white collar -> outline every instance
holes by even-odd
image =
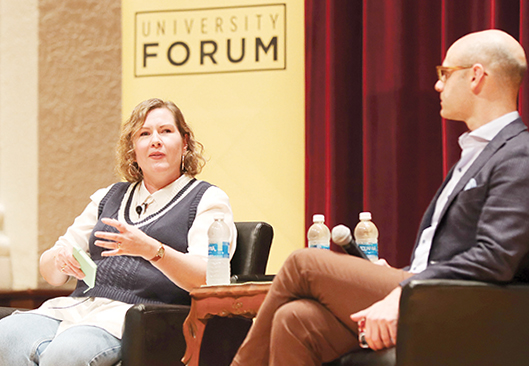
[[[147,189],[143,180],[136,190],[133,205],[135,207],[144,203],[150,204],[154,202],[163,205],[168,202],[187,184],[194,178],[184,174],[174,181],[163,188],[162,188],[151,194]]]
[[[462,134],[459,138],[459,143],[462,149],[465,149],[470,141],[472,140],[480,142],[489,142],[506,126],[520,117],[519,113],[515,111],[506,114],[487,123],[481,126],[473,131],[468,131]]]

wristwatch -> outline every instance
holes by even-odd
[[[155,256],[151,259],[148,261],[155,262],[161,259],[165,256],[165,249],[163,244],[161,244]]]

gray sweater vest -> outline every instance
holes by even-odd
[[[76,297],[103,297],[132,304],[143,303],[165,303],[190,304],[188,292],[177,286],[148,261],[140,257],[124,256],[102,257],[100,253],[107,250],[94,245],[96,231],[118,232],[115,228],[104,224],[102,218],[118,218],[118,212],[121,204],[126,200],[125,219],[128,224],[136,226],[148,235],[168,246],[185,253],[188,246],[188,232],[194,221],[198,205],[204,193],[211,185],[206,182],[200,182],[192,188],[197,180],[193,179],[162,209],[138,222],[134,223],[130,220],[129,213],[135,187],[131,190],[129,197],[124,197],[130,184],[122,182],[114,185],[100,203],[98,221],[93,230],[89,240],[90,255],[98,267],[95,286],[85,293],[87,286],[83,281],[78,281],[77,286],[71,296]]]

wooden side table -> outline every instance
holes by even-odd
[[[209,318],[216,316],[228,317],[231,316],[240,316],[248,318],[254,318],[270,287],[272,282],[264,282],[262,283],[246,283],[221,286],[205,286],[192,290],[190,294],[192,301],[189,314],[184,323],[183,331],[186,342],[186,351],[182,361],[185,365],[194,366],[198,366],[199,362],[200,348],[205,327]]]

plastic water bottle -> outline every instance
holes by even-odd
[[[208,248],[208,257],[206,281],[207,285],[226,285],[230,283],[230,264],[229,253],[230,231],[224,220],[224,213],[219,213],[214,215],[214,221],[211,225],[208,231],[208,239],[209,243]]]
[[[354,233],[355,240],[359,247],[366,255],[372,262],[378,260],[378,237],[379,233],[377,228],[371,220],[372,216],[370,212],[361,212],[359,216],[360,221],[355,228]]]
[[[325,219],[324,215],[320,214],[315,214],[313,217],[313,223],[310,227],[307,234],[308,242],[308,247],[313,248],[330,249],[330,244],[331,234],[329,228],[324,224]]]

